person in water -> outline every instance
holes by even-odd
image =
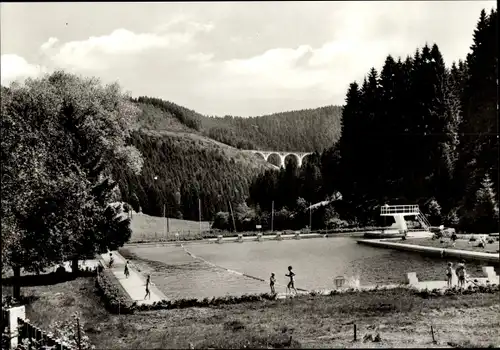
[[[288,269],[289,273],[284,276],[289,277],[290,280],[287,286],[287,293],[289,290],[290,294],[292,289],[296,292],[294,293],[297,294],[297,291],[294,285],[294,278],[295,274],[292,270],[292,266],[288,266]]]
[[[450,262],[449,261],[446,272],[447,280],[447,287],[450,288],[452,287],[452,273],[453,275],[452,263]]]
[[[272,273],[271,272],[270,281],[271,294],[276,294],[275,289],[275,284],[276,280],[275,275],[276,274]]]

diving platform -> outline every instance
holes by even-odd
[[[428,231],[431,225],[425,216],[420,210],[419,205],[390,205],[386,204],[381,207],[380,216],[390,216],[394,217],[396,224],[395,226],[399,229],[400,232],[409,232],[404,216],[414,216],[418,220],[422,227],[424,231]]]

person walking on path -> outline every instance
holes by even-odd
[[[274,273],[271,273],[270,282],[271,294],[276,294],[275,289],[275,284],[276,280],[275,275]]]
[[[112,268],[113,262],[114,264],[114,259],[112,254],[110,251],[109,256],[110,257],[109,264],[109,268]]]
[[[297,291],[294,285],[294,279],[295,273],[293,273],[292,268],[292,266],[288,266],[288,269],[289,273],[287,274],[285,274],[285,276],[290,278],[290,280],[287,286],[287,293],[289,290],[291,294],[292,288],[295,292],[296,295],[297,293]]]
[[[145,287],[146,291],[146,294],[144,298],[145,300],[149,295],[149,299],[151,299],[151,296],[149,288],[150,282],[150,276],[148,273]]]
[[[452,273],[453,275],[452,263],[450,262],[449,261],[446,272],[447,280],[447,287],[450,288],[452,287]]]
[[[129,261],[126,261],[126,263],[124,269],[124,273],[127,279],[129,277],[130,273],[129,274],[129,269],[128,264],[129,266]]]

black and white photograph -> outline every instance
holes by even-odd
[[[0,3],[1,207],[1,346],[13,350],[392,348],[500,348],[500,283],[498,26],[496,1],[426,1],[4,2]]]

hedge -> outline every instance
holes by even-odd
[[[98,273],[96,280],[96,286],[104,302],[106,307],[111,313],[126,314],[131,314],[135,311],[136,303],[130,297],[110,270],[106,269],[102,269]]]
[[[210,307],[224,305],[238,304],[248,302],[276,300],[276,294],[264,293],[260,294],[250,294],[239,296],[228,296],[198,299],[190,299],[164,300],[148,305],[144,304],[135,306],[134,309],[138,311],[164,310],[197,307]],[[485,286],[472,286],[462,291],[455,287],[447,290],[441,290],[437,289],[433,290],[414,291],[416,295],[426,298],[463,294],[484,293],[494,293],[500,290],[499,285],[493,284]],[[352,288],[344,290],[332,290],[327,295],[332,296],[349,293],[366,293],[385,288],[366,289],[360,291]],[[312,291],[297,297],[323,296],[323,294],[317,291]]]

